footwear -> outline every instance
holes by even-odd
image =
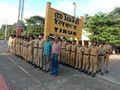
[[[45,70],[46,73],[50,71],[49,70]]]
[[[42,69],[42,71],[45,71],[45,69]]]
[[[80,67],[78,70],[79,71],[81,71]]]
[[[101,72],[101,69],[98,71]]]
[[[87,74],[87,70],[85,70],[84,73]]]
[[[39,67],[39,70],[42,70],[42,67]]]
[[[101,71],[101,75],[104,75],[103,71],[102,73]]]
[[[34,68],[37,68],[37,65],[34,65]]]
[[[81,72],[84,72],[84,70],[81,70]]]
[[[94,73],[90,76],[95,77],[97,75]]]
[[[88,72],[87,75],[91,75],[91,72]]]
[[[109,73],[108,69],[105,73],[108,74],[109,74]]]

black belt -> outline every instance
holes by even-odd
[[[70,52],[74,52],[76,51],[72,51]]]
[[[83,54],[87,56],[90,54]]]
[[[106,52],[106,54],[109,54],[109,52]]]
[[[82,54],[80,53],[75,53],[78,54]]]
[[[103,54],[99,54],[99,56],[106,56]]]
[[[33,48],[37,48],[39,47],[35,47]]]
[[[65,51],[69,51],[71,50],[67,50]]]
[[[90,55],[93,56],[98,56],[96,55]]]

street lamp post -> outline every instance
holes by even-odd
[[[74,8],[74,12],[73,13],[75,18],[76,16],[76,4],[77,3],[73,2]]]
[[[7,32],[8,28],[7,30],[8,26],[8,23],[7,25],[8,20],[3,20],[5,21],[0,21],[1,22],[5,25],[5,29],[4,36],[4,41],[6,44],[7,38]]]
[[[6,21],[5,30],[5,44],[7,40],[7,23]]]

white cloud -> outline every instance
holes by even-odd
[[[91,2],[89,3],[85,2],[87,3],[83,5],[82,2],[82,0],[59,0],[53,5],[52,3],[52,7],[53,7],[57,9],[65,12],[69,14],[73,15],[73,11],[74,7],[73,6],[73,2],[76,2],[77,8],[77,13],[76,11],[77,16],[79,16],[83,15],[87,13],[90,15],[94,15],[96,13],[100,11],[104,12],[108,12],[112,10],[116,7],[119,6],[120,8],[120,0],[90,0]],[[11,24],[17,21],[18,11],[18,5],[14,4],[0,3],[0,21],[3,21],[7,19],[8,19],[8,23],[10,24],[11,22]],[[25,1],[25,5],[24,18],[29,18],[30,16],[37,15],[45,16],[45,8],[43,9],[38,10],[40,11],[32,11],[31,12],[30,7]],[[34,9],[36,7],[35,5]],[[0,23],[1,25],[1,22]]]
[[[11,24],[15,22],[16,21],[17,21],[18,8],[15,6],[11,4],[1,3],[0,4],[0,24],[7,22],[5,21],[8,20],[9,25],[11,22]]]
[[[63,1],[58,1],[56,5],[53,5],[54,8],[55,6],[55,8],[63,11],[72,15],[73,15],[73,11],[74,7],[73,6],[73,2],[75,1],[77,6],[76,11],[77,16],[79,16],[83,15],[87,13],[91,15],[93,15],[98,12],[102,11],[103,12],[109,12],[113,10],[114,8],[119,6],[120,8],[120,0],[89,0],[92,2],[88,3],[86,1],[86,5],[82,5],[80,0],[65,0]]]

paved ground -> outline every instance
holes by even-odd
[[[0,43],[0,77],[1,75],[4,81],[7,85],[10,90],[120,90],[120,59],[117,60],[113,58],[112,59],[110,66],[110,74],[108,75],[100,76],[102,75],[97,75],[97,77],[93,78],[89,76],[83,74],[78,71],[68,67],[61,65],[60,66],[60,75],[57,77],[50,76],[50,73],[45,73],[36,69],[32,68],[34,67],[30,65],[23,60],[13,55],[6,53],[6,46],[1,40]],[[5,89],[1,89],[1,87],[0,86],[0,90],[7,90]]]

